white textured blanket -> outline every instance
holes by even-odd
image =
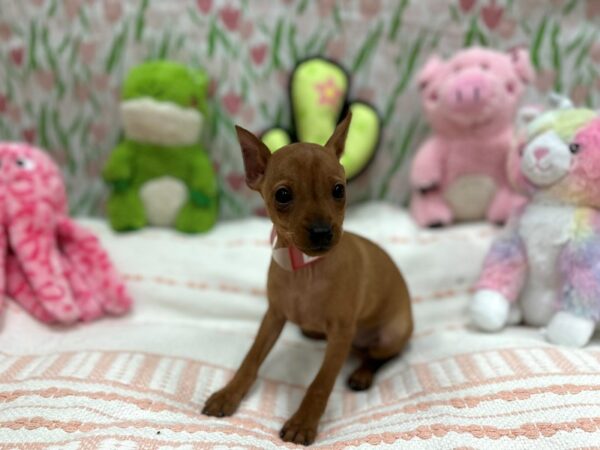
[[[236,415],[226,419],[205,418],[199,412],[206,397],[226,382],[250,345],[266,305],[264,289],[270,250],[268,243],[270,225],[266,220],[253,219],[223,224],[206,236],[190,237],[155,229],[115,237],[101,221],[83,221],[101,237],[126,278],[137,303],[132,315],[68,329],[52,329],[37,323],[11,303],[0,325],[0,448],[104,449],[281,448],[278,432],[286,418],[294,412],[323,357],[324,343],[304,339],[295,327],[289,324],[261,370],[259,379]],[[471,286],[495,230],[486,225],[466,225],[440,231],[418,231],[403,210],[374,203],[350,212],[346,227],[379,242],[403,269],[413,294],[417,330],[406,355],[382,369],[376,384],[368,393],[354,393],[345,388],[344,379],[357,361],[349,361],[331,396],[314,448],[514,448],[556,448],[583,447],[600,444],[600,352],[597,339],[583,351],[561,348],[547,344],[536,329],[513,328],[496,335],[479,334],[467,327],[464,310]]]

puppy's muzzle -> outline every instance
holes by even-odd
[[[309,240],[311,244],[315,247],[320,248],[327,248],[331,245],[333,238],[333,231],[331,225],[327,224],[319,223],[315,223],[308,227]]]

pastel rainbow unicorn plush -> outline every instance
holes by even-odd
[[[508,160],[514,184],[529,195],[530,201],[507,225],[503,233],[493,244],[487,257],[470,306],[470,316],[474,325],[485,331],[499,331],[507,325],[523,322],[530,325],[544,327],[546,338],[553,343],[581,347],[588,343],[600,319],[600,117],[596,111],[568,107],[543,113],[527,126],[525,145]]]

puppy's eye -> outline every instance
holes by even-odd
[[[335,185],[333,189],[332,194],[335,199],[343,199],[345,195],[345,188],[343,184],[339,183]]]
[[[33,170],[35,167],[35,163],[27,158],[20,157],[15,160],[15,164],[20,168],[24,170]]]
[[[569,149],[572,154],[574,154],[578,153],[581,149],[581,148],[580,144],[576,143],[572,143],[569,145]]]
[[[285,205],[289,204],[292,201],[293,197],[291,190],[287,188],[283,187],[278,189],[275,193],[275,199],[278,204]]]

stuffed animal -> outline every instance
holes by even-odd
[[[353,117],[347,137],[345,151],[340,161],[345,170],[347,180],[351,180],[360,174],[374,157],[378,145],[381,126],[379,116],[373,107],[363,102],[358,101],[348,102],[347,95],[350,88],[350,80],[348,74],[339,66],[333,62],[322,58],[311,58],[299,63],[291,75],[290,86],[290,98],[294,127],[290,132],[280,128],[271,129],[262,134],[262,140],[272,152],[294,141],[316,143],[323,146],[347,110],[351,112]]]
[[[218,213],[218,187],[212,163],[199,142],[200,134],[206,112],[207,76],[201,71],[192,70],[180,64],[169,61],[155,61],[145,63],[132,69],[125,80],[122,94],[121,113],[124,129],[124,138],[110,155],[103,172],[104,179],[109,183],[112,189],[107,206],[108,217],[113,228],[118,231],[135,230],[148,225],[173,226],[179,231],[193,233],[207,231],[215,224]]]
[[[432,134],[417,151],[411,170],[411,211],[417,223],[422,226],[433,227],[446,226],[454,221],[486,219],[495,223],[505,223],[513,209],[524,203],[523,198],[512,191],[507,181],[506,170],[507,156],[516,143],[514,124],[518,105],[526,85],[533,81],[534,75],[527,50],[517,49],[507,53],[474,47],[459,52],[446,62],[432,55],[418,76],[418,80],[424,109],[432,129]]]
[[[588,342],[600,318],[600,116],[593,110],[570,108],[544,113],[528,125],[526,145],[509,162],[514,172],[513,178],[519,189],[527,193],[531,199],[529,204],[511,220],[501,236],[495,241],[485,261],[483,270],[470,305],[470,315],[474,324],[484,331],[498,331],[508,324],[516,324],[522,320],[529,325],[546,326],[546,338],[553,343],[577,346],[583,346]]]
[[[95,236],[68,217],[65,187],[58,168],[46,153],[27,144],[0,142],[0,177],[2,181],[0,191],[1,217],[4,229],[0,236],[1,254],[0,291],[16,301],[31,314],[41,321],[49,323],[71,323],[79,320],[88,321],[96,319],[106,314],[123,314],[130,309],[132,301],[106,253]],[[4,294],[0,299],[1,307]]]

